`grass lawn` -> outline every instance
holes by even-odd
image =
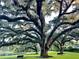
[[[51,58],[44,58],[47,59],[79,59],[79,53],[69,52],[65,52],[65,54],[63,55],[57,55],[56,52],[49,52],[49,55],[54,56]],[[33,54],[27,54],[29,55],[25,54],[23,59],[45,59],[43,58],[38,58],[39,55]],[[18,56],[0,56],[0,59],[18,59],[16,57]]]

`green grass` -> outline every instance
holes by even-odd
[[[65,52],[65,54],[63,55],[57,55],[56,52],[49,52],[49,55],[54,56],[52,58],[44,58],[46,59],[79,59],[79,53],[69,52]],[[45,59],[43,58],[39,58],[38,56],[40,55],[32,54],[25,54],[23,59]],[[18,56],[0,56],[0,59],[18,59],[16,57]]]

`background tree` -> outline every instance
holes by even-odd
[[[74,40],[78,41],[79,34],[76,33],[79,33],[78,30],[79,29],[76,29],[68,33],[66,33],[61,36],[54,42],[54,46],[58,49],[59,53],[57,54],[63,54],[65,47],[64,47],[66,43],[66,42],[70,42],[70,41]],[[57,31],[61,31],[67,27],[67,25],[63,25],[65,26],[62,26],[56,31],[54,36],[58,34],[59,32]]]

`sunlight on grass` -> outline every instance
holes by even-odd
[[[64,55],[57,55],[57,53],[55,52],[49,52],[49,55],[54,56],[51,58],[44,58],[47,59],[79,59],[79,53],[67,52],[66,51]],[[39,54],[25,54],[23,59],[45,59],[43,58],[39,58]],[[0,59],[18,59],[16,57],[18,56],[0,56]]]

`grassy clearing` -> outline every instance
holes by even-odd
[[[49,55],[54,56],[51,58],[44,58],[47,59],[79,59],[79,53],[67,52],[66,51],[64,55],[57,55],[56,52],[49,52]],[[34,54],[25,54],[23,59],[45,59],[43,58],[39,58],[39,53],[38,55]],[[18,56],[0,56],[0,59],[18,59],[16,57]]]

